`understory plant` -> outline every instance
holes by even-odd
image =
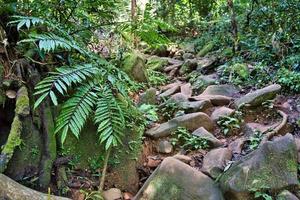
[[[187,129],[183,127],[179,127],[173,134],[172,132],[172,137],[171,142],[173,146],[179,145],[182,148],[186,150],[191,150],[204,149],[209,147],[208,141],[207,140],[191,134]]]
[[[221,129],[224,134],[224,135],[228,135],[228,134],[238,130],[240,129],[240,125],[243,121],[243,119],[241,117],[241,112],[237,111],[231,116],[224,116],[220,118],[217,122],[217,123]]]
[[[121,144],[125,129],[130,124],[133,115],[138,113],[132,105],[131,101],[128,97],[129,88],[134,84],[125,73],[113,65],[97,55],[91,52],[74,37],[72,37],[61,27],[43,19],[32,17],[15,16],[11,23],[17,24],[18,29],[25,33],[27,37],[19,42],[20,47],[31,49],[36,52],[39,57],[38,59],[44,61],[48,57],[62,54],[68,57],[61,56],[63,66],[56,67],[41,81],[36,85],[34,94],[37,98],[33,107],[36,108],[45,100],[49,98],[55,106],[61,105],[59,114],[56,120],[55,133],[59,135],[62,145],[65,141],[68,134],[72,134],[79,139],[80,134],[88,119],[91,119],[98,128],[97,133],[99,136],[99,142],[104,145],[106,152],[99,188],[100,192],[103,189],[107,165],[111,150]],[[37,59],[35,54],[30,60]],[[47,30],[43,33],[39,30]],[[24,29],[25,25],[29,30]]]

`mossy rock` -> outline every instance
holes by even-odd
[[[63,151],[62,149],[63,154],[67,156],[71,156],[73,159],[73,163],[75,168],[87,169],[91,169],[92,162],[96,162],[100,156],[104,157],[105,156],[105,152],[103,146],[99,144],[99,137],[97,133],[97,129],[93,124],[92,122],[88,122],[84,129],[82,131],[80,135],[79,139],[78,139],[73,135],[70,133],[68,134],[64,144],[63,145]]]
[[[151,56],[150,59],[149,57],[146,65],[146,68],[149,69],[159,71],[163,70],[164,67],[168,65],[168,60],[166,59],[155,56]]]
[[[215,45],[215,44],[214,42],[210,42],[204,46],[198,53],[197,56],[199,57],[203,57],[213,50]]]
[[[145,65],[145,59],[143,56],[143,55],[136,51],[127,54],[122,64],[122,68],[130,77],[136,81],[141,82],[148,82],[149,79],[148,76]]]
[[[250,73],[247,65],[243,63],[238,63],[231,65],[228,70],[232,73],[245,80],[246,79],[249,77]]]
[[[125,131],[126,136],[123,140],[123,145],[119,147],[117,151],[114,153],[117,157],[118,164],[112,165],[110,171],[112,172],[108,174],[107,179],[107,184],[111,187],[116,187],[124,191],[128,191],[132,193],[136,193],[139,188],[139,175],[137,169],[139,162],[142,150],[142,143],[141,139],[144,132],[144,129],[141,127],[134,127],[130,130]],[[111,159],[116,159],[115,157]]]
[[[222,193],[212,179],[205,175],[201,172],[178,160],[171,157],[169,157],[164,159],[162,163],[153,173],[148,179],[136,196],[135,200],[156,200],[161,199],[184,200],[195,200],[193,199],[202,200],[224,200]]]
[[[295,141],[291,133],[279,138],[274,141],[264,143],[260,148],[246,156],[241,161],[237,162],[223,174],[220,180],[220,186],[227,199],[236,200],[243,200],[243,197],[250,195],[252,191],[261,191],[270,190],[273,192],[277,192],[288,187],[293,187],[298,185],[297,172],[297,151]]]

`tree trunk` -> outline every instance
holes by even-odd
[[[233,42],[233,50],[234,54],[238,49],[239,47],[238,36],[238,27],[236,17],[233,1],[234,0],[227,0],[227,3],[229,11],[231,15],[231,30]]]

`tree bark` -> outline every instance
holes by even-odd
[[[233,0],[227,0],[227,4],[229,9],[229,11],[231,15],[231,30],[233,42],[233,50],[234,54],[238,49],[239,47],[238,36],[238,26],[236,18],[235,10],[234,7]]]

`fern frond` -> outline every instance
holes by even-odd
[[[28,30],[31,26],[34,26],[38,24],[43,24],[46,22],[43,19],[35,17],[27,16],[18,16],[16,15],[11,17],[15,19],[15,20],[9,22],[8,24],[17,24],[17,29],[18,31],[25,25]]]
[[[51,101],[56,105],[57,105],[57,99],[54,91],[57,90],[60,94],[64,95],[72,84],[81,83],[89,78],[94,76],[98,74],[100,71],[100,69],[96,67],[92,64],[85,64],[83,65],[79,65],[72,67],[63,67],[57,68],[55,72],[50,73],[50,76],[44,79],[40,82],[39,82],[35,88],[35,92],[34,95],[39,95],[39,97],[35,103],[34,108],[38,107],[43,100],[48,96],[50,96]]]
[[[18,42],[18,44],[23,43],[34,42],[38,42],[38,46],[40,50],[44,51],[47,53],[52,51],[52,52],[59,48],[67,50],[71,50],[74,49],[83,54],[86,52],[73,40],[69,40],[59,36],[52,33],[48,33],[46,34],[31,34],[29,35],[29,39],[25,39]]]
[[[97,99],[97,95],[96,94],[99,89],[94,82],[90,82],[85,84],[78,88],[76,93],[69,99],[64,103],[61,110],[62,110],[57,118],[56,123],[55,133],[61,132],[61,140],[63,144],[69,131],[76,137],[79,138],[80,133],[86,122],[88,118],[93,111],[94,106]]]
[[[98,129],[97,131],[99,135],[100,143],[105,143],[105,148],[106,150],[113,146],[115,146],[122,143],[121,138],[124,134],[123,132],[125,127],[125,119],[123,113],[123,112],[112,92],[110,89],[106,89],[101,96],[97,103],[97,106],[95,114],[95,123],[98,124]]]

